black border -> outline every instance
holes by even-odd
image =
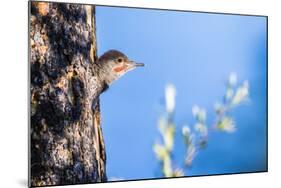
[[[256,173],[264,173],[268,172],[268,50],[268,21],[269,17],[266,15],[244,14],[235,13],[219,12],[197,11],[190,10],[174,9],[155,8],[141,7],[128,6],[110,5],[95,4],[83,3],[61,2],[51,1],[43,1],[29,0],[28,3],[28,37],[27,35],[28,41],[28,80],[28,100],[27,98],[28,106],[28,187],[33,187],[30,180],[31,176],[31,153],[30,149],[31,143],[30,134],[31,122],[30,117],[31,119],[30,108],[30,81],[31,76],[30,69],[30,41],[29,39],[30,29],[31,2],[38,2],[55,3],[70,4],[87,5],[105,7],[127,8],[138,9],[158,10],[167,11],[189,12],[196,13],[216,14],[221,15],[247,16],[254,17],[262,17],[266,18],[266,167],[264,171],[251,171],[239,172],[218,174],[192,175],[194,176],[171,177],[152,178],[146,179],[133,179],[113,181],[104,182],[86,183],[68,184],[58,185],[54,185],[36,186],[39,187],[43,187],[66,186],[72,185],[99,184],[121,182],[143,181],[144,180],[148,181],[151,180],[172,179],[198,177],[218,176],[229,175],[249,174]]]

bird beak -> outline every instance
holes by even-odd
[[[136,68],[137,67],[142,67],[146,65],[143,63],[135,63]]]
[[[142,67],[146,64],[142,63],[139,63],[132,61],[129,62],[134,66],[132,67]]]

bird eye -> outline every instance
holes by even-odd
[[[122,58],[118,58],[117,61],[119,63],[120,63],[124,60]]]

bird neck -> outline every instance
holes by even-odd
[[[94,67],[95,71],[94,71],[98,77],[99,81],[101,84],[102,88],[102,92],[106,90],[114,81],[118,79],[118,75],[114,74],[112,74],[111,69],[112,68],[105,63],[99,62],[97,63],[96,63]]]

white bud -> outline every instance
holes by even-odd
[[[200,109],[199,113],[198,114],[198,119],[200,122],[204,122],[206,119],[206,110],[204,109]]]
[[[229,78],[228,82],[230,86],[235,86],[237,82],[237,77],[236,73],[232,72],[229,77]]]
[[[197,123],[197,125],[196,123],[194,127],[195,129],[195,130],[199,132],[202,136],[207,136],[208,132],[208,130],[206,126],[207,125],[205,125],[201,123]]]
[[[185,125],[182,127],[182,134],[186,136],[188,136],[190,134],[190,130],[189,126]]]
[[[196,105],[195,104],[192,108],[192,112],[193,116],[197,116],[200,111],[200,108]]]
[[[168,84],[165,89],[165,93],[166,105],[166,109],[168,113],[172,113],[174,110],[175,106],[175,102],[176,90],[174,85],[172,84]]]
[[[218,124],[217,127],[219,130],[224,131],[228,133],[232,133],[236,131],[236,127],[234,122],[232,118],[228,117],[224,117]]]
[[[249,94],[249,84],[247,80],[245,81],[244,81],[242,86],[237,89],[235,96],[234,96],[232,101],[232,105],[236,105],[241,103],[242,102],[243,102],[248,98]]]

